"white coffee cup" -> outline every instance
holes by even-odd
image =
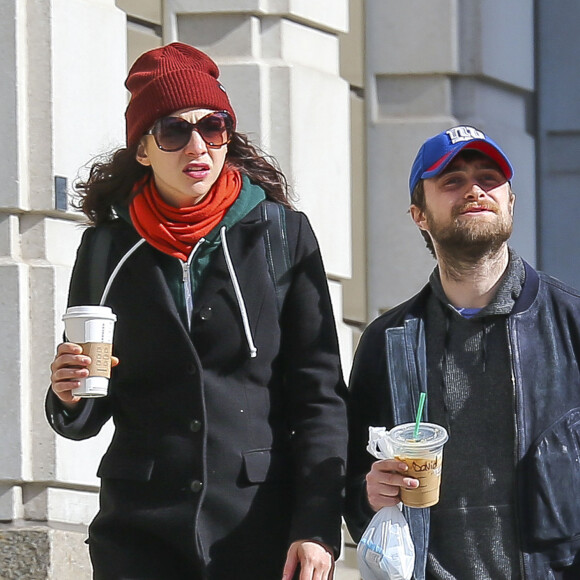
[[[91,357],[91,365],[89,365],[89,376],[81,381],[80,387],[71,391],[73,395],[83,397],[102,397],[107,395],[110,375],[114,327],[117,317],[109,307],[89,305],[69,307],[62,317],[65,325],[65,333],[68,341],[81,345],[83,353]]]

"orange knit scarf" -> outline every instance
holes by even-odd
[[[225,167],[207,195],[196,205],[180,208],[169,205],[162,198],[158,192],[152,176],[148,176],[134,185],[133,190],[135,194],[129,208],[132,222],[139,234],[160,251],[186,261],[196,243],[215,228],[238,197],[242,186],[241,174],[237,170]]]

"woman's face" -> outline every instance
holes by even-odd
[[[167,203],[175,207],[185,207],[197,204],[205,197],[218,178],[224,166],[227,152],[227,144],[219,148],[210,148],[205,142],[197,131],[193,130],[188,143],[182,149],[172,152],[161,150],[157,145],[153,135],[145,135],[142,139],[136,155],[137,161],[143,165],[151,167],[158,192]],[[171,115],[179,117],[193,124],[214,111],[206,109],[189,109],[177,111]]]

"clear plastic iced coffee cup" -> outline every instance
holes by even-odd
[[[89,368],[89,377],[82,379],[79,387],[71,391],[73,395],[81,397],[102,397],[107,395],[110,375],[113,337],[116,316],[109,307],[89,305],[69,307],[63,316],[63,320],[65,324],[65,334],[68,341],[78,344],[82,347],[84,353],[92,359]]]
[[[410,507],[423,508],[435,505],[439,500],[444,445],[448,439],[447,431],[441,426],[430,423],[420,423],[416,439],[414,435],[415,423],[406,423],[395,427],[389,431],[388,435],[394,458],[407,464],[408,468],[407,476],[419,480],[419,487],[412,489],[401,487],[401,499],[404,504]]]

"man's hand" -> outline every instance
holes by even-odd
[[[334,569],[334,560],[332,550],[324,545],[313,541],[305,540],[300,540],[295,542],[290,546],[283,572],[282,580],[291,580],[293,577],[299,563],[300,565],[300,573],[299,580],[332,580]]]
[[[415,478],[405,477],[404,473],[408,470],[408,466],[402,462],[394,459],[378,460],[372,464],[371,470],[366,477],[368,501],[370,505],[376,512],[383,507],[388,507],[396,505],[401,501],[400,496],[400,487],[417,488],[420,482]]]

